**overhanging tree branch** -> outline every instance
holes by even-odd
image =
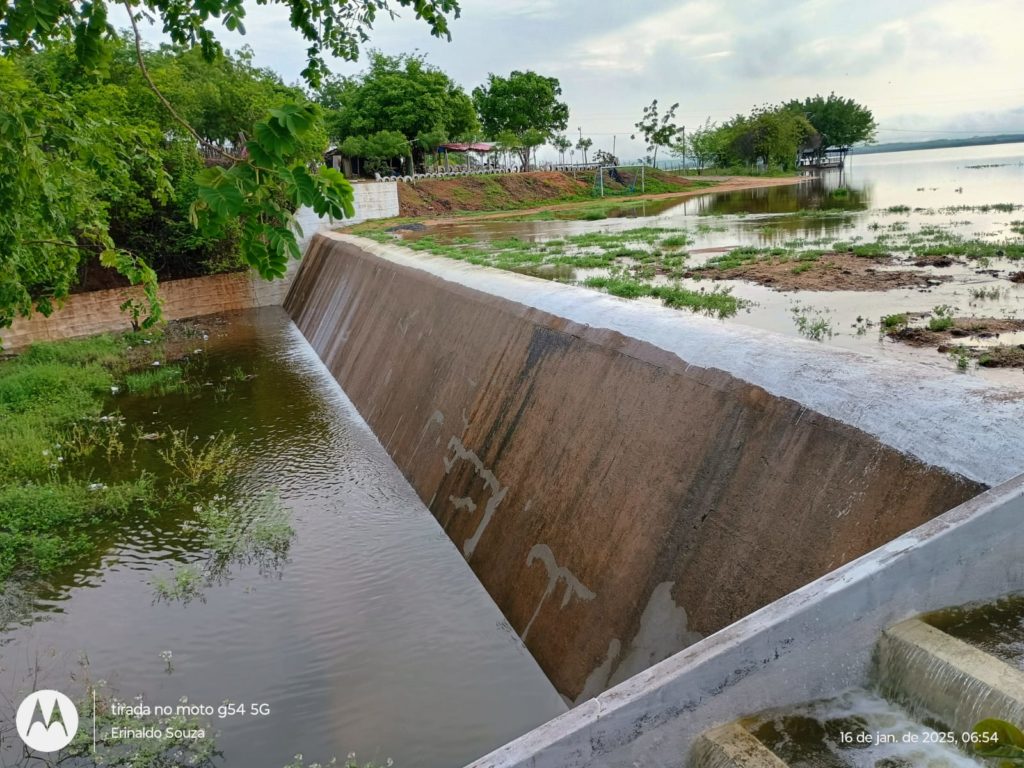
[[[188,121],[183,118],[155,84],[145,64],[140,33],[130,0],[123,0],[123,5],[127,10],[133,33],[137,62],[141,72],[148,86],[175,121],[181,125],[197,142],[233,162],[243,162],[242,158],[236,156],[228,152],[219,146],[201,136]]]

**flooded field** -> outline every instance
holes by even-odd
[[[380,240],[401,236],[412,248],[606,291],[628,299],[702,311],[733,322],[882,356],[910,359],[1019,386],[1024,362],[1024,313],[1024,144],[853,156],[845,171],[802,180],[798,184],[624,205],[599,221],[467,220],[435,226],[425,231],[375,234]]]
[[[148,368],[117,380],[98,420],[116,424],[122,449],[83,462],[71,471],[98,494],[121,479],[146,475],[159,484],[169,474],[167,456],[196,460],[174,452],[177,439],[206,445],[232,434],[236,460],[220,494],[177,511],[135,516],[93,530],[98,552],[49,577],[0,591],[4,611],[0,647],[0,765],[35,765],[9,730],[11,708],[28,688],[54,687],[79,700],[84,691],[98,689],[109,713],[114,700],[141,706],[189,704],[214,712],[188,718],[206,733],[200,746],[169,762],[130,762],[134,765],[189,764],[281,768],[302,754],[306,763],[357,754],[359,762],[438,768],[462,765],[565,710],[565,706],[454,547],[280,307],[203,319],[187,327],[175,360],[154,349]],[[100,760],[91,756],[91,717],[87,698],[80,731],[82,756],[62,759],[61,765],[102,765],[152,740],[106,738],[111,719],[100,720]],[[68,446],[51,446],[55,474]],[[216,513],[238,507],[242,525]]]

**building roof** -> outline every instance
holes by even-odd
[[[464,152],[468,151],[481,152],[489,152],[494,150],[495,145],[491,143],[479,142],[473,143],[447,143],[439,145],[439,149],[452,152]]]

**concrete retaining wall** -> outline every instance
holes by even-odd
[[[130,319],[118,307],[129,296],[142,297],[141,288],[134,288],[114,289],[72,295],[61,308],[48,317],[37,314],[27,318],[17,318],[10,329],[0,330],[4,351],[16,350],[34,342],[70,338],[111,331],[130,330]],[[252,307],[280,304],[290,284],[290,278],[269,282],[249,273],[233,273],[161,282],[160,295],[164,302],[164,316],[170,320]]]
[[[1024,525],[1024,475],[974,499],[774,603],[471,764],[470,768],[623,768],[637,766],[678,768],[705,729],[771,707],[784,707],[831,696],[867,682],[873,651],[882,631],[907,617],[953,604],[994,599],[1009,592],[1024,590]]]
[[[910,388],[930,385],[914,365],[877,372],[880,361],[754,332],[669,310],[630,304],[588,291],[430,257],[333,233],[314,240],[285,307],[453,540],[558,689],[570,700],[582,701],[977,494],[987,481],[1022,463],[1020,442],[988,415],[934,425],[926,416],[982,405],[991,393],[942,381],[943,402],[891,402],[893,379]],[[965,426],[959,453],[932,444],[929,431],[960,426]],[[862,379],[866,391],[834,390],[822,366],[835,378]],[[733,371],[770,356],[749,377]],[[1020,402],[989,408],[1023,416]],[[883,419],[887,407],[904,427],[895,430]],[[629,323],[637,330],[629,336],[616,331]],[[676,350],[691,345],[694,360]]]
[[[399,202],[397,182],[361,182],[353,184],[354,194],[355,218],[345,223],[356,223],[368,220],[395,217],[399,215]]]

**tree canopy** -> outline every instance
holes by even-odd
[[[660,147],[680,151],[684,145],[684,128],[675,122],[675,114],[680,104],[672,104],[662,115],[659,111],[658,100],[654,99],[649,106],[645,107],[642,118],[634,125],[647,143],[647,150],[651,158],[652,165],[657,166],[657,154]]]
[[[356,77],[334,77],[326,79],[318,91],[317,100],[327,111],[327,125],[332,139],[341,146],[353,138],[369,139],[385,131],[404,135],[405,144],[396,154],[429,151],[445,141],[474,137],[480,127],[470,97],[441,70],[428,64],[422,55],[412,54],[388,56],[378,51],[370,51],[368,70]],[[377,140],[373,144],[379,149],[393,144]],[[349,141],[346,155],[359,144]],[[361,155],[380,159],[397,155]]]
[[[830,146],[841,147],[848,147],[857,143],[873,141],[877,127],[872,112],[867,108],[850,99],[839,97],[833,91],[828,97],[816,96],[807,98],[803,101],[792,100],[785,105],[788,109],[805,117],[821,137],[821,150]]]
[[[122,44],[109,22],[106,0],[0,0],[0,95],[5,107],[0,116],[0,156],[16,159],[0,178],[0,210],[7,212],[0,225],[0,329],[34,309],[48,314],[69,292],[80,263],[90,254],[144,287],[149,300],[147,325],[160,317],[155,274],[143,254],[115,241],[118,206],[143,214],[171,204],[196,227],[197,241],[236,240],[238,256],[265,277],[283,276],[288,258],[298,256],[298,226],[292,213],[302,204],[337,218],[352,212],[352,189],[334,169],[309,170],[310,151],[320,152],[325,142],[320,110],[301,94],[265,77],[252,77],[251,63],[245,55],[226,61],[214,28],[244,32],[245,9],[242,0],[207,0],[196,4],[167,0],[123,0],[132,29],[129,47]],[[291,25],[310,43],[303,75],[312,86],[322,82],[327,54],[353,60],[377,17],[410,7],[435,36],[448,36],[448,18],[458,14],[458,0],[260,0],[288,8]],[[175,47],[154,53],[144,49],[138,25],[147,19],[157,20]],[[196,147],[201,147],[219,163],[205,168],[197,164]],[[88,87],[65,87],[70,72]],[[134,53],[134,83],[123,71]],[[149,92],[142,98],[133,88],[141,83]],[[204,69],[216,61],[222,64],[219,70]]]
[[[507,78],[489,73],[487,84],[474,89],[472,95],[484,132],[492,138],[504,134],[516,137],[518,144],[517,149],[525,169],[529,161],[530,152],[540,136],[540,143],[551,139],[557,132],[565,130],[568,123],[569,111],[567,105],[559,100],[562,90],[557,78],[543,76],[531,71],[513,71]]]
[[[283,6],[288,10],[290,23],[310,44],[307,50],[307,64],[301,75],[312,85],[317,85],[329,71],[324,58],[328,55],[354,61],[379,14],[394,17],[400,8],[410,8],[424,21],[434,36],[449,38],[448,20],[459,13],[459,0],[260,0],[259,4]],[[102,54],[102,41],[116,34],[108,22],[108,2],[101,0],[78,2],[70,0],[0,0],[0,46],[33,49],[45,47],[56,40],[73,41],[79,58],[87,67],[96,63]],[[122,0],[121,4],[135,17],[146,15],[157,19],[175,46],[198,48],[206,60],[213,60],[224,51],[212,27],[218,22],[227,31],[245,32],[246,9],[243,0],[206,0],[194,3],[184,3],[177,0]]]

